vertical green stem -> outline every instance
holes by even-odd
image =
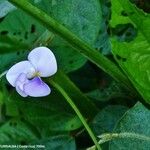
[[[52,80],[50,80],[50,83],[61,93],[73,109],[76,113],[86,129],[91,138],[96,146],[98,150],[102,150],[101,149],[100,145],[99,145],[97,140],[93,132],[92,131],[84,118],[77,107],[76,106],[72,100],[64,90],[65,89],[62,89],[60,85],[59,85],[55,82]]]

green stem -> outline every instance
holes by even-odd
[[[17,6],[39,21],[44,26],[49,30],[57,34],[64,39],[69,42],[72,46],[76,48],[76,50],[82,54],[92,62],[98,66],[100,68],[111,76],[116,80],[118,81],[127,88],[133,91],[134,93],[134,89],[132,86],[130,81],[129,80],[115,64],[101,54],[97,51],[91,47],[85,42],[83,41],[70,31],[62,25],[56,21],[51,17],[45,13],[41,10],[31,4],[26,0],[7,0],[10,2],[16,6]]]
[[[105,133],[97,137],[101,138],[100,139],[98,143],[101,144],[105,143],[106,142],[113,140],[117,138],[130,138],[135,139],[142,140],[150,142],[150,137],[143,135],[131,132],[125,132],[121,133]],[[87,148],[87,150],[95,150],[96,146],[95,148],[95,144],[94,146]]]
[[[117,138],[131,138],[135,139],[142,140],[150,142],[150,137],[136,133],[128,132],[124,132],[122,133],[106,133],[99,136],[97,136],[101,139],[99,143],[101,143],[101,144],[114,139]]]
[[[70,79],[63,71],[59,69],[55,75],[56,76],[51,77],[52,80],[58,84],[62,85],[61,86],[67,93],[71,98],[80,111],[86,119],[91,120],[89,119],[93,119],[98,112],[99,110],[96,106],[88,97],[83,94],[80,90]],[[44,45],[45,46],[49,44],[54,37],[54,34],[46,30],[35,42],[32,48],[34,48],[40,45]],[[49,83],[49,78],[48,81]]]
[[[99,110],[94,103],[85,96],[80,90],[69,78],[63,71],[59,70],[54,76],[50,78],[54,82],[60,85],[61,85],[62,88],[65,89],[66,92],[73,101],[83,115],[85,117],[89,120],[93,118],[97,114]],[[48,82],[50,81],[48,78]]]
[[[3,72],[0,74],[0,81],[1,79],[4,75],[7,75],[5,74],[9,71],[7,70]]]
[[[93,132],[92,131],[84,118],[77,107],[76,106],[72,100],[64,90],[65,89],[61,88],[61,86],[57,84],[57,83],[52,80],[50,80],[50,83],[63,95],[66,100],[70,105],[76,113],[83,124],[88,133],[96,146],[98,150],[101,150],[101,148],[97,141],[97,140]]]
[[[96,106],[92,101],[88,99],[88,97],[83,94],[80,90],[69,78],[64,72],[59,69],[55,75],[56,76],[51,77],[52,80],[58,84],[60,84],[63,89],[64,89],[71,98],[80,111],[86,119],[90,120],[91,119],[97,114],[99,110]],[[45,46],[49,44],[50,43],[54,36],[54,34],[53,34],[47,30],[35,41],[35,42],[32,48],[34,48],[40,45],[44,45]],[[49,78],[48,81],[49,83]]]

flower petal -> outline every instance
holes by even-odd
[[[23,85],[19,86],[16,86],[16,91],[23,97],[27,97],[28,95],[22,90],[23,86]]]
[[[27,95],[34,97],[40,97],[49,95],[51,91],[48,85],[41,80],[41,78],[37,77],[33,78],[35,79],[29,80],[29,82],[25,84],[24,85],[24,90]]]
[[[39,47],[34,49],[29,53],[28,58],[28,59],[32,64],[35,68],[37,72],[39,72],[41,77],[48,77],[56,73],[57,69],[57,64],[56,59],[54,55],[51,50],[46,47]]]
[[[22,61],[12,66],[8,71],[6,75],[6,77],[8,81],[11,85],[15,87],[15,84],[16,80],[21,73],[23,73],[27,74],[27,73],[32,71],[35,70],[32,65],[29,61]]]
[[[25,73],[21,73],[16,80],[15,87],[16,85],[16,91],[23,97],[27,97],[28,96],[24,91],[24,84],[29,82],[28,78],[27,80],[27,75]]]

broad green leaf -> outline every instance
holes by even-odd
[[[99,112],[95,117],[92,122],[91,125],[92,128],[96,135],[98,136],[104,133],[112,132],[115,126],[120,119],[127,110],[128,108],[124,106],[120,105],[109,105],[107,106],[100,111]],[[102,145],[102,148],[107,150],[109,146],[109,143],[106,143]]]
[[[112,131],[114,128],[116,124],[123,115],[127,110],[128,108],[124,106],[118,105],[110,105],[106,107],[99,112],[93,120],[92,123],[92,127],[96,134],[97,135],[104,134],[102,133],[112,132]]]
[[[81,55],[76,52],[73,48],[69,46],[67,42],[63,41],[61,38],[57,37],[55,37],[53,41],[49,44],[49,46],[53,51],[56,57],[58,64],[59,68],[60,68],[65,72],[67,73],[71,71],[74,71],[81,67],[86,63],[87,59],[85,58]]]
[[[50,15],[73,32],[81,38],[87,42],[93,45],[97,37],[100,27],[99,22],[101,22],[101,7],[99,1],[100,0],[60,0],[45,0],[41,2],[44,4],[38,7],[42,8],[44,11],[49,12],[50,12]],[[41,6],[46,6],[46,8],[44,7]]]
[[[118,123],[115,128],[113,132],[116,133],[123,133],[127,132],[132,133],[139,134],[150,138],[150,123],[149,125],[150,119],[150,110],[145,107],[140,103],[138,102],[135,106],[125,113],[125,114]],[[150,141],[142,139],[135,138],[131,138],[131,137],[129,138],[121,138],[115,139],[110,142],[110,148],[108,149],[113,150],[149,150],[150,148]]]
[[[96,89],[85,94],[88,96],[88,97],[93,99],[94,100],[104,102],[108,101],[112,99],[125,98],[127,98],[128,99],[130,95],[129,92],[127,97],[127,94],[124,90],[124,93],[121,89],[120,85],[117,83],[113,81],[106,87],[97,89]]]
[[[4,18],[0,24],[0,36],[1,34],[0,47],[1,53],[3,52],[14,51],[23,49],[28,50],[28,49],[39,37],[45,30],[41,25],[39,25],[37,21],[20,10],[14,10],[14,11],[10,13]],[[19,19],[16,19],[17,18]]]
[[[113,9],[111,24],[112,26],[116,26],[118,24],[123,24],[130,23],[134,25],[134,26],[137,30],[138,31],[137,36],[133,41],[129,42],[119,42],[115,39],[113,37],[112,42],[112,47],[114,55],[116,59],[134,85],[141,94],[146,101],[149,102],[150,98],[150,81],[149,77],[150,71],[149,65],[150,63],[149,58],[150,60],[150,39],[149,35],[150,27],[150,15],[145,13],[137,8],[134,4],[130,3],[129,0],[123,0],[125,1],[117,0],[113,0],[112,3],[112,11]]]
[[[150,16],[150,15],[137,8],[137,7],[128,0],[120,1],[122,0],[112,0],[112,17],[110,23],[111,26],[114,27],[119,24],[125,24],[130,23],[134,25],[139,31],[139,33],[141,33],[143,37],[146,41],[150,42],[149,32],[150,28],[149,24]]]
[[[14,7],[12,4],[5,0],[1,0],[0,3],[0,11],[1,9],[0,14],[0,18],[1,18],[7,15],[8,13],[9,12],[15,9],[15,5]]]
[[[96,40],[99,33],[100,28],[101,16],[101,9],[100,4],[98,0],[89,0],[88,2],[85,0],[65,0],[61,1],[57,0],[46,0],[41,2],[44,4],[39,6],[39,9],[40,8],[47,12],[50,12],[50,15],[77,35],[84,40],[94,46]],[[78,53],[69,45],[64,41],[61,39],[57,37],[56,36],[52,42],[51,42],[49,46],[52,47],[57,58],[61,68],[62,65],[65,72],[73,71],[81,67],[87,61],[83,56]]]
[[[53,91],[50,95],[50,96],[42,98],[27,98],[26,100],[17,94],[16,93],[16,92],[11,94],[11,97],[9,98],[11,103],[15,104],[23,116],[23,118],[39,129],[41,133],[46,133],[43,131],[69,131],[74,130],[82,126],[81,122],[80,121],[76,115],[72,110],[68,104],[66,103],[64,99],[60,94],[53,90]],[[8,115],[11,116],[11,114]]]
[[[5,54],[0,54],[0,73],[1,73],[9,69],[11,66],[20,61],[27,58],[27,55],[29,51],[16,51],[18,52],[13,52]]]
[[[103,53],[101,54],[107,55],[111,53],[111,46],[107,30],[108,28],[108,24],[110,17],[111,13],[111,9],[110,8],[111,4],[110,0],[99,0],[101,5],[102,13],[102,18],[100,22],[100,29],[99,34],[96,41],[95,48],[101,52]]]
[[[0,144],[22,144],[20,143],[24,142],[28,143],[38,139],[36,135],[32,131],[26,124],[18,120],[12,119],[14,120],[11,120],[0,126]]]
[[[0,14],[0,18],[5,17],[7,14],[16,9],[17,8],[6,0],[0,0],[0,11],[1,9]],[[35,3],[37,3],[41,1],[42,0],[34,0]]]
[[[46,139],[43,139],[35,142],[36,145],[44,145],[45,147],[45,149],[54,150],[76,150],[75,140],[70,136],[66,135],[60,135],[56,136],[53,136]]]

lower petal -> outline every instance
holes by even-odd
[[[18,86],[16,86],[16,91],[23,97],[27,97],[28,96],[22,89],[22,87]]]
[[[24,85],[24,92],[28,95],[32,97],[41,97],[49,95],[51,91],[48,85],[41,80],[41,78],[37,77],[33,78],[35,79],[29,80],[29,82],[25,84]]]
[[[24,91],[24,87],[23,89],[24,84],[29,82],[28,78],[27,80],[27,75],[23,73],[21,73],[18,77],[15,83],[16,91],[23,97],[27,97],[28,96]]]

